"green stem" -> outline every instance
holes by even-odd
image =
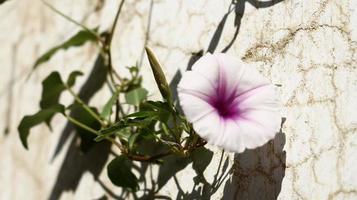
[[[98,136],[99,135],[101,135],[95,130],[82,123],[75,119],[67,115],[64,116],[72,123],[92,133]],[[109,141],[118,147],[121,151],[125,153],[126,152],[125,150],[120,143],[118,143],[115,139],[111,138],[104,138]]]
[[[103,126],[105,126],[105,124],[97,114],[87,105],[81,100],[71,88],[66,85],[65,86],[66,88],[71,94],[80,105],[93,117]]]
[[[75,119],[70,116],[66,115],[64,116],[72,123],[92,133],[98,136],[99,135],[100,135],[97,131],[89,127]]]
[[[117,11],[113,24],[109,37],[108,44],[110,47],[114,33],[118,19],[119,19],[119,15],[123,6],[123,5],[125,1],[126,0],[122,0]]]
[[[105,42],[105,46],[108,57],[109,64],[109,71],[110,77],[113,83],[114,83],[114,80],[113,75],[121,82],[123,82],[123,80],[119,74],[114,70],[112,63],[111,46],[115,29],[119,18],[119,15],[121,11],[124,4],[125,0],[122,0],[120,4],[119,5],[116,15],[114,20],[113,25]]]
[[[66,19],[71,22],[75,24],[85,30],[89,32],[94,36],[96,37],[99,42],[102,42],[102,40],[101,40],[99,35],[97,33],[83,25],[78,22],[74,20],[68,16],[64,14],[60,11],[47,2],[43,0],[42,1],[43,3],[52,10]]]
[[[110,138],[106,138],[106,139],[118,147],[122,153],[126,153],[127,151],[123,148],[121,144],[119,143],[114,139],[109,137]]]
[[[119,15],[121,11],[124,4],[125,0],[122,0],[120,4],[119,5],[113,24],[111,31],[109,33],[108,37],[106,38],[105,45],[104,49],[108,57],[109,76],[112,84],[113,84],[114,88],[118,89],[117,88],[117,86],[115,82],[113,74],[114,74],[117,79],[118,79],[120,83],[123,83],[123,79],[122,78],[115,70],[113,66],[111,51],[111,46],[115,29],[119,18]],[[119,111],[123,111],[121,110],[121,106],[119,100],[119,96],[116,102],[115,121],[118,121],[119,117]]]
[[[177,122],[177,117],[176,115],[177,113],[174,107],[174,104],[171,102],[169,102],[171,109],[171,110],[173,117],[173,122],[174,128],[176,131],[176,133],[174,134],[176,141],[176,142],[180,143],[180,134],[181,134],[178,127]]]
[[[151,156],[147,155],[136,155],[126,154],[127,157],[132,160],[144,162],[152,162],[156,161],[156,160],[169,155],[171,154],[171,151],[166,151],[166,152]]]

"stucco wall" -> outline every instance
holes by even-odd
[[[357,100],[357,0],[297,0],[271,1],[239,0],[233,4],[230,0],[128,0],[124,4],[115,33],[112,52],[116,69],[125,74],[124,67],[139,63],[142,67],[145,87],[149,89],[153,99],[159,97],[143,48],[146,44],[152,47],[162,62],[165,72],[174,85],[180,77],[180,73],[191,65],[199,53],[224,51],[242,59],[249,65],[257,69],[279,87],[280,98],[284,105],[283,113],[286,120],[281,131],[273,141],[263,147],[236,155],[224,153],[222,160],[226,174],[232,166],[234,170],[213,190],[212,199],[327,199],[357,199]],[[37,112],[42,79],[55,69],[65,76],[75,69],[83,70],[87,76],[80,79],[76,87],[92,105],[103,106],[109,95],[108,89],[90,78],[90,73],[98,74],[101,70],[93,67],[98,51],[94,45],[87,44],[82,48],[73,48],[59,53],[34,73],[29,80],[25,80],[36,58],[49,48],[63,41],[79,29],[50,10],[39,0],[11,0],[0,6],[0,103],[0,115],[0,199],[97,199],[106,196],[110,199],[121,194],[120,190],[112,185],[106,175],[105,165],[109,154],[108,144],[99,145],[84,156],[76,149],[77,141],[64,119],[59,116],[54,118],[52,134],[45,125],[35,127],[29,139],[30,150],[26,151],[21,145],[16,128],[23,115]],[[51,0],[51,4],[68,15],[90,27],[99,26],[102,31],[111,26],[119,1],[111,0],[63,0],[59,1]],[[174,198],[182,191],[192,194],[194,172],[189,164],[185,169],[177,174],[177,181],[171,179],[158,194]],[[213,182],[222,154],[220,150],[210,147],[216,153],[205,174],[209,183]],[[83,86],[91,83],[98,86],[99,92],[88,90]],[[64,95],[61,101],[69,103],[71,97]],[[158,175],[157,167],[153,168],[153,175]]]

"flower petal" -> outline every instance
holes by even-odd
[[[281,106],[277,97],[275,89],[273,85],[267,85],[250,91],[243,94],[239,96],[234,100],[238,102],[238,110],[240,110],[240,117],[246,119],[250,119],[248,120],[254,121],[262,125],[270,134],[274,134],[278,132],[280,128],[281,122],[281,116],[280,112]]]
[[[207,53],[198,60],[196,61],[192,67],[192,71],[196,72],[202,75],[208,80],[209,80],[215,87],[218,80],[218,76],[219,68],[218,62],[216,56],[213,55],[209,53]]]
[[[202,98],[207,101],[208,101],[210,96],[215,95],[215,90],[214,86],[210,81],[200,74],[194,71],[186,71],[183,75],[183,76],[178,86],[178,92],[186,92]]]
[[[265,129],[261,125],[256,123],[256,122],[248,120],[240,120],[238,121],[239,122],[235,121],[234,122],[239,131],[238,134],[239,134],[243,144],[245,150],[246,149],[252,149],[260,146],[264,144],[274,137],[275,133],[273,134]],[[239,153],[242,151],[238,152]]]
[[[261,125],[249,120],[241,120],[238,122],[231,119],[223,119],[216,113],[213,112],[207,115],[206,115],[194,123],[194,128],[200,136],[206,140],[209,144],[217,146],[231,152],[241,153],[246,149],[250,149],[258,147],[264,144],[271,139],[274,138],[275,132],[273,135],[271,131],[266,131]]]
[[[215,111],[213,107],[208,103],[199,97],[191,94],[180,91],[179,94],[180,104],[189,122],[193,123],[208,114]]]
[[[250,92],[248,91],[254,90],[260,87],[266,86],[271,84],[269,80],[260,74],[256,69],[248,67],[245,67],[244,72],[241,77],[238,84],[236,85],[236,89],[238,93],[238,95],[241,95],[243,93]]]
[[[220,95],[226,96],[227,98],[232,95],[236,95],[232,93],[234,93],[238,83],[243,75],[247,67],[240,60],[222,53],[218,54],[213,54],[207,53],[202,57],[193,65],[192,70],[201,74],[209,80],[209,81],[215,85],[216,92]]]
[[[241,114],[240,118],[244,119],[253,123],[257,126],[260,126],[261,129],[263,129],[265,134],[271,136],[270,140],[271,139],[274,138],[275,134],[280,131],[281,119],[280,112],[279,114],[278,110],[274,111],[270,111],[262,110],[256,109],[258,110],[253,110]]]
[[[266,132],[263,128],[251,121],[247,120],[241,120],[238,122],[230,119],[225,122],[226,126],[225,131],[221,136],[220,143],[215,144],[228,151],[239,153],[243,152],[246,149],[252,149],[260,146],[264,144],[274,137],[275,134],[271,135],[266,133],[272,133],[270,132]]]
[[[184,74],[179,86],[179,96],[182,107],[189,121],[193,123],[193,126],[196,132],[209,143],[220,147],[227,150],[239,153],[247,149],[255,148],[264,144],[274,137],[279,130],[281,122],[280,111],[280,104],[274,86],[270,84],[269,80],[263,76],[256,70],[248,67],[241,61],[232,57],[222,54],[206,54],[193,65],[191,72]]]
[[[259,109],[270,110],[277,111],[275,110],[280,110],[281,106],[277,97],[277,95],[275,89],[273,85],[265,85],[248,91],[237,96],[234,101],[235,101],[238,108],[242,113],[253,109],[255,110]]]
[[[193,127],[196,132],[204,139],[209,143],[215,145],[221,137],[222,127],[223,126],[221,118],[217,112],[213,111],[202,117],[198,120],[193,123]]]
[[[216,145],[228,151],[232,152],[236,152],[238,153],[243,152],[246,147],[245,146],[245,142],[242,134],[240,134],[240,130],[239,128],[233,120],[225,120],[224,123],[225,127],[223,131],[220,135],[220,139],[217,141],[219,141]]]
[[[225,88],[226,96],[229,97],[237,95],[236,93],[238,85],[239,85],[241,80],[244,75],[247,68],[243,62],[238,59],[235,58],[222,53],[216,54],[216,56],[220,67],[219,82],[220,86]]]

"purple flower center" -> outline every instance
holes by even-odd
[[[239,113],[238,103],[236,100],[237,95],[235,90],[231,92],[231,95],[227,90],[227,86],[226,81],[224,77],[220,77],[220,80],[217,88],[216,89],[216,95],[209,100],[210,105],[214,107],[221,117],[225,119],[230,119],[239,117],[240,111]]]
[[[218,77],[218,81],[216,85],[216,94],[209,99],[209,104],[216,109],[216,110],[220,116],[224,119],[234,119],[238,117],[239,117],[238,101],[235,101],[238,91],[235,90],[237,89],[233,89],[233,91],[229,91],[228,86],[226,75],[220,66]]]
[[[217,95],[216,97],[211,99],[209,103],[214,107],[219,114],[221,116],[226,119],[227,118],[235,118],[239,116],[239,111],[238,107],[234,101],[235,98],[232,94],[233,97],[228,97]]]

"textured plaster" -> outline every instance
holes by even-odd
[[[144,84],[154,99],[160,98],[143,50],[144,45],[150,45],[159,57],[170,80],[178,80],[181,72],[189,66],[200,52],[218,52],[223,51],[240,58],[250,66],[257,69],[277,85],[283,105],[283,115],[286,119],[281,131],[273,141],[255,150],[250,150],[238,155],[223,153],[222,164],[227,163],[223,174],[230,172],[215,190],[211,199],[357,199],[357,93],[357,1],[353,0],[286,0],[267,7],[265,3],[254,4],[254,0],[238,0],[237,5],[232,5],[230,0],[177,0],[127,0],[124,5],[114,37],[112,50],[115,68],[125,75],[124,67],[140,63],[144,77]],[[0,67],[0,97],[1,131],[9,130],[7,135],[0,131],[0,199],[45,199],[49,197],[64,199],[95,199],[105,195],[112,198],[121,191],[110,184],[105,169],[95,172],[86,169],[78,178],[70,175],[74,167],[82,168],[86,161],[72,162],[83,155],[66,152],[77,143],[71,133],[66,136],[58,151],[58,142],[65,127],[65,120],[59,116],[54,118],[52,134],[44,124],[34,128],[29,139],[30,150],[26,151],[21,146],[16,129],[21,117],[37,111],[41,88],[41,80],[52,70],[59,70],[65,78],[73,69],[83,70],[87,75],[77,83],[77,92],[87,78],[98,52],[94,45],[87,44],[82,48],[73,48],[59,53],[35,72],[30,79],[25,80],[36,58],[47,49],[74,34],[79,28],[54,13],[37,0],[29,1],[11,0],[0,6]],[[51,4],[73,18],[90,27],[100,26],[100,30],[109,29],[120,1],[104,0],[52,1]],[[190,164],[157,193],[175,198],[180,191],[192,192],[194,172]],[[222,154],[220,150],[210,147],[216,153],[205,173],[208,182],[213,183]],[[94,105],[102,106],[110,94],[104,86],[89,102]],[[72,101],[67,94],[61,100],[67,103]],[[62,186],[54,196],[55,184]],[[76,165],[64,165],[66,160]],[[70,176],[60,176],[62,170]],[[158,175],[154,167],[153,176]]]

